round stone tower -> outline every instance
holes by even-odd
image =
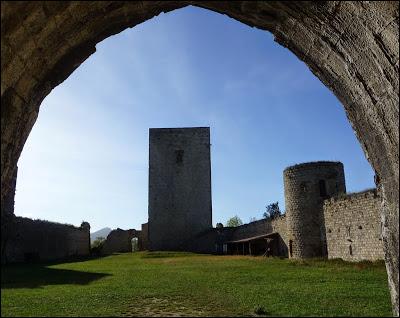
[[[332,196],[342,193],[346,193],[343,163],[339,162],[320,161],[318,162],[303,163],[289,167],[284,170],[284,184],[286,213],[288,232],[288,244],[289,258],[299,258],[322,257],[327,256],[325,225],[323,210],[323,201]]]

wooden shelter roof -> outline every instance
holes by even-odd
[[[233,241],[229,241],[226,243],[243,243],[258,240],[271,237],[271,236],[275,236],[278,235],[278,232],[271,232],[273,233],[264,234],[256,236],[246,238],[238,240]]]

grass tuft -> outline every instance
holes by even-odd
[[[267,315],[267,312],[263,306],[259,305],[257,305],[254,310],[254,313],[257,315]]]

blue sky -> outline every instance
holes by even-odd
[[[277,201],[284,210],[283,168],[297,163],[320,160],[337,160],[344,163],[348,191],[360,191],[374,186],[372,170],[364,155],[339,101],[309,70],[293,53],[274,42],[271,34],[250,27],[220,14],[194,7],[189,7],[161,15],[107,39],[97,45],[97,51],[43,101],[38,119],[27,141],[19,161],[15,211],[17,215],[79,225],[82,220],[90,222],[93,232],[103,227],[138,228],[147,221],[148,151],[148,129],[159,127],[186,127],[209,126],[211,130],[213,225],[237,214],[245,223],[252,217],[261,218],[267,204]]]

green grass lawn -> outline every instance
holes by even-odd
[[[298,316],[388,316],[392,314],[384,262],[372,263],[346,263],[338,260],[328,261],[321,260],[295,261],[285,259],[244,256],[216,256],[181,253],[153,253],[142,252],[121,254],[83,261],[46,264],[14,265],[2,267],[1,278],[1,316],[258,316]]]

